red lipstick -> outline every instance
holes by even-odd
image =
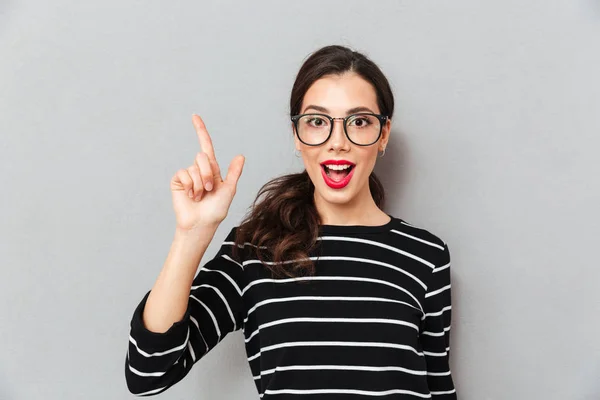
[[[327,160],[320,163],[322,175],[325,182],[328,186],[334,189],[339,189],[343,188],[348,185],[353,175],[354,171],[355,164],[347,160]],[[337,165],[351,165],[350,170],[348,174],[343,179],[339,181],[335,181],[330,177],[326,174],[325,166],[330,164]]]

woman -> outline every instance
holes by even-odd
[[[187,375],[194,364],[221,341],[230,331],[243,330],[249,365],[261,399],[346,399],[384,397],[388,399],[422,398],[457,399],[449,366],[449,337],[451,316],[450,261],[448,246],[441,238],[382,211],[384,191],[373,170],[380,149],[384,153],[389,140],[394,103],[389,83],[378,67],[363,55],[341,46],[327,46],[313,53],[303,64],[292,88],[290,110],[296,149],[303,156],[304,172],[280,177],[263,186],[244,221],[229,232],[217,255],[194,274],[219,224],[225,219],[244,165],[244,156],[234,158],[223,181],[207,130],[199,116],[192,117],[202,148],[189,168],[178,171],[170,182],[177,224],[174,241],[164,266],[152,290],[146,294],[133,314],[125,372],[129,390],[136,395],[151,395],[165,391]]]

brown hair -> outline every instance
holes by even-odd
[[[314,274],[314,263],[307,256],[316,246],[321,220],[314,204],[314,186],[305,168],[301,173],[290,174],[278,177],[266,183],[259,191],[247,215],[237,228],[233,256],[239,260],[239,249],[247,242],[252,243],[251,249],[258,258],[276,277],[291,277]],[[298,115],[305,94],[313,83],[322,77],[333,74],[338,75],[348,72],[355,72],[373,85],[376,92],[380,113],[392,117],[394,106],[394,98],[388,81],[376,64],[360,53],[339,45],[331,45],[322,48],[312,54],[305,60],[298,73],[291,92],[290,105],[290,115]],[[369,187],[376,205],[382,209],[384,201],[384,188],[373,172],[369,175]],[[273,264],[265,264],[265,257]],[[295,260],[292,264],[284,260]],[[257,203],[263,195],[262,201]]]

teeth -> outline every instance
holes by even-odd
[[[331,164],[327,165],[326,163],[325,167],[326,167],[333,170],[344,170],[350,168],[350,165],[337,165]]]

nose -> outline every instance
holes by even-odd
[[[341,147],[346,144],[347,138],[345,134],[343,125],[344,123],[343,119],[334,119],[333,124],[331,136],[330,138],[331,144],[337,147]]]

